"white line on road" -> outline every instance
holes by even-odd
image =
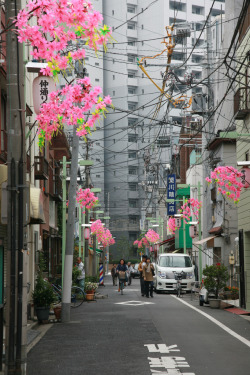
[[[170,295],[174,298],[186,305],[190,308],[196,311],[207,318],[215,324],[217,325],[225,331],[249,347],[250,347],[250,341],[241,336],[222,323],[216,319],[212,317],[208,314],[202,311],[179,298],[173,295]]]

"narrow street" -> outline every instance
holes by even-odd
[[[50,375],[58,373],[62,375],[94,375],[98,374],[141,375],[154,374],[219,375],[230,374],[244,375],[249,374],[250,342],[249,320],[223,310],[213,310],[209,307],[199,307],[198,300],[192,299],[189,293],[179,300],[174,296],[163,294],[158,295],[154,294],[154,298],[147,299],[140,296],[139,279],[133,280],[132,285],[126,288],[123,295],[118,294],[117,287],[112,287],[110,275],[105,278],[105,286],[99,291],[103,294],[108,294],[108,298],[89,303],[85,303],[80,307],[71,311],[71,323],[67,324],[56,323],[52,327],[28,354],[28,375]],[[224,329],[218,326],[222,324]]]

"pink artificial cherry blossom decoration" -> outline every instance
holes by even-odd
[[[239,201],[241,192],[244,185],[242,182],[244,175],[232,166],[220,166],[216,168],[211,173],[211,178],[207,177],[206,176],[206,180],[209,184],[213,182],[217,184],[218,188],[218,192],[219,192],[228,199],[233,201],[236,205]]]
[[[147,240],[151,243],[153,243],[153,244],[158,242],[160,238],[159,236],[154,230],[150,229],[149,229],[145,236]]]
[[[171,217],[170,217],[168,221],[167,228],[169,229],[170,233],[174,235],[177,228],[176,225],[175,218]]]
[[[101,220],[97,219],[99,220],[97,220],[91,224],[91,233],[96,235],[99,243],[100,241],[104,247],[106,247],[114,244],[115,242],[114,238],[112,236],[111,232],[103,227]]]
[[[85,45],[97,51],[103,45],[105,47],[108,40],[111,36],[111,31],[109,27],[100,25],[103,18],[101,14],[94,10],[90,1],[76,0],[29,0],[25,8],[20,11],[17,16],[16,27],[19,43],[27,43],[32,47],[31,54],[35,60],[44,60],[48,61],[48,67],[40,71],[45,75],[53,75],[55,78],[61,70],[65,70],[68,66],[73,67],[72,62],[76,60],[81,60],[85,58]],[[71,49],[69,52],[69,41],[71,44]]]
[[[199,223],[199,210],[201,209],[202,203],[196,199],[192,198],[191,198],[187,200],[186,201],[183,206],[181,206],[180,214],[181,212],[182,214],[182,216],[186,224],[192,219],[192,215],[194,215],[197,222],[198,221]]]
[[[89,210],[95,206],[98,202],[98,198],[96,197],[95,197],[94,193],[92,193],[90,189],[86,189],[84,190],[80,188],[77,193],[76,197],[76,201],[78,202],[81,208],[85,208],[88,210]],[[84,212],[85,214],[85,211]]]
[[[149,243],[147,239],[144,237],[140,240],[138,240],[134,241],[133,245],[136,246],[137,244],[138,248],[139,249],[143,249],[141,248],[149,247]]]

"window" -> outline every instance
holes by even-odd
[[[129,166],[128,173],[130,175],[137,175],[137,167],[131,166]]]
[[[100,178],[100,175],[96,175],[96,178]]]
[[[131,63],[135,62],[135,55],[128,54],[128,62],[132,62]]]
[[[99,63],[97,62],[96,61],[95,66],[99,66]]]
[[[113,91],[113,96],[115,96],[115,91]]]
[[[99,79],[97,78],[94,80],[97,82],[99,82]]]
[[[132,224],[137,224],[138,220],[137,221],[137,216],[129,216],[129,223]]]
[[[130,13],[135,13],[136,11],[135,7],[131,5],[128,5],[127,8],[127,12]]]
[[[142,23],[141,27],[142,31],[144,29],[144,25]]]
[[[115,160],[116,159],[116,155],[113,155],[113,159]]]
[[[131,95],[135,94],[136,90],[134,87],[130,87],[129,85],[128,90],[128,94],[132,94]]]
[[[129,111],[133,111],[136,110],[136,104],[131,102],[128,102],[128,109]]]
[[[141,42],[142,46],[144,45],[144,41]]]
[[[144,89],[142,89],[142,94],[144,94]]]
[[[113,175],[116,176],[116,171],[113,171]]]
[[[138,206],[137,202],[138,203],[139,202],[135,199],[129,199],[129,207],[132,208],[137,208]]]
[[[112,15],[114,15],[114,10],[112,10]]]
[[[88,61],[90,59],[87,57],[85,57],[85,61]]]
[[[115,59],[113,59],[113,64],[115,64]]]
[[[133,71],[128,71],[128,78],[135,78],[135,72]]]
[[[200,55],[192,55],[192,62],[196,63],[200,63],[202,60],[202,56]]]
[[[133,22],[129,22],[127,25],[127,29],[134,30],[135,30],[136,26],[135,28],[135,23]]]
[[[192,5],[192,12],[193,14],[204,15],[204,7],[200,7],[198,6]]]
[[[114,140],[113,138],[113,144],[117,143],[116,142],[115,138]]]
[[[138,184],[136,183],[129,183],[129,191],[137,191],[138,189]]]
[[[137,134],[129,134],[128,137],[128,142],[131,142],[136,143],[137,141]]]
[[[128,44],[127,42],[128,46],[135,46],[136,45],[135,41],[136,43],[136,40],[131,38],[128,38]]]
[[[144,78],[144,73],[142,73],[142,78]]]
[[[112,26],[112,31],[114,31],[114,26]]]
[[[179,256],[178,257],[174,256],[164,256],[160,257],[159,262],[159,266],[164,267],[170,267],[183,268],[192,267],[192,265],[191,260],[189,256],[184,256]]]
[[[98,142],[95,143],[97,144],[95,145],[100,146],[100,143]]]
[[[138,154],[134,151],[129,151],[128,154],[128,158],[131,159],[136,159],[137,155]]]
[[[115,75],[113,75],[113,80],[115,80]]]
[[[102,161],[98,158],[96,158],[96,161],[98,162]]]
[[[130,127],[134,126],[137,122],[137,119],[133,118],[128,118],[128,126]]]

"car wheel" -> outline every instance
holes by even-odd
[[[199,305],[202,306],[203,306],[204,302],[200,297],[199,301]]]

